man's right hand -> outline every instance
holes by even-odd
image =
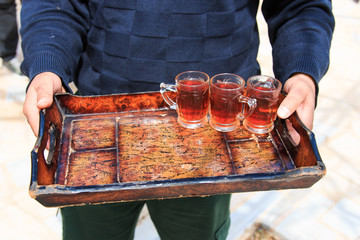
[[[66,91],[62,86],[61,78],[55,74],[51,72],[44,72],[35,76],[28,88],[26,95],[25,101],[23,107],[23,112],[26,117],[29,124],[33,131],[35,136],[37,137],[39,129],[39,113],[41,109],[47,108],[51,106],[53,101],[53,95],[56,93],[61,93]]]

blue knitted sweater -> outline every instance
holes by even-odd
[[[235,73],[246,79],[252,75],[259,74],[260,70],[257,58],[259,39],[256,18],[259,2],[255,0],[111,0],[104,1],[98,0],[80,1],[76,0],[22,0],[21,30],[24,59],[21,69],[31,79],[41,72],[50,71],[60,76],[65,86],[74,81],[81,94],[88,95],[159,90],[159,82],[172,83],[178,73],[188,70],[200,70],[212,75],[223,72]],[[310,74],[317,83],[327,71],[329,60],[329,51],[334,25],[330,0],[263,0],[262,11],[268,24],[270,40],[273,48],[273,65],[275,76],[284,83],[288,77],[297,72]]]

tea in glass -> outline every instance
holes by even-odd
[[[282,86],[281,82],[274,78],[268,76],[261,75],[257,76],[254,76],[248,79],[247,84],[246,92],[246,96],[256,99],[257,104],[255,110],[248,117],[243,123],[244,127],[250,131],[259,134],[264,134],[269,132],[273,129],[275,120],[277,116],[277,110],[279,106],[279,97]]]
[[[165,101],[171,108],[176,109],[178,116],[177,120],[180,125],[186,128],[194,129],[202,127],[207,123],[207,116],[209,105],[209,76],[205,73],[197,71],[187,71],[180,74],[176,76],[175,81],[175,85],[161,83],[160,87],[161,89],[160,91]],[[172,91],[176,92],[176,98],[175,102],[166,94],[166,90]]]
[[[235,130],[240,124],[240,120],[246,117],[254,108],[255,101],[251,99],[244,97],[244,91],[245,81],[239,76],[234,74],[226,73],[218,74],[211,78],[210,85],[210,124],[215,130],[223,132],[229,132]],[[247,103],[249,106],[247,114],[243,114],[241,110],[242,103]]]

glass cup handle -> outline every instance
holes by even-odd
[[[241,95],[239,98],[239,102],[247,104],[249,106],[249,110],[245,113],[244,112],[244,107],[242,110],[240,115],[240,119],[243,120],[247,118],[248,116],[252,114],[252,113],[255,109],[257,105],[257,103],[256,99],[247,97]]]
[[[160,92],[164,100],[170,107],[172,109],[176,110],[176,103],[170,98],[166,92],[167,90],[169,91],[176,92],[176,86],[174,85],[162,83],[160,85]]]

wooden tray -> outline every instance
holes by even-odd
[[[39,136],[31,154],[32,162],[32,173],[29,194],[43,205],[49,207],[141,200],[213,195],[239,192],[302,188],[310,187],[325,175],[326,170],[318,151],[313,133],[304,127],[295,115],[288,118],[302,139],[296,147],[290,137],[284,120],[277,120],[274,129],[270,134],[257,136],[253,135],[242,128],[230,133],[221,133],[214,130],[208,125],[200,129],[193,130],[180,127],[176,121],[177,114],[167,106],[159,92],[82,97],[67,94],[59,94],[54,97],[54,105],[40,112],[40,127]],[[47,142],[50,143],[48,154],[44,154]]]

